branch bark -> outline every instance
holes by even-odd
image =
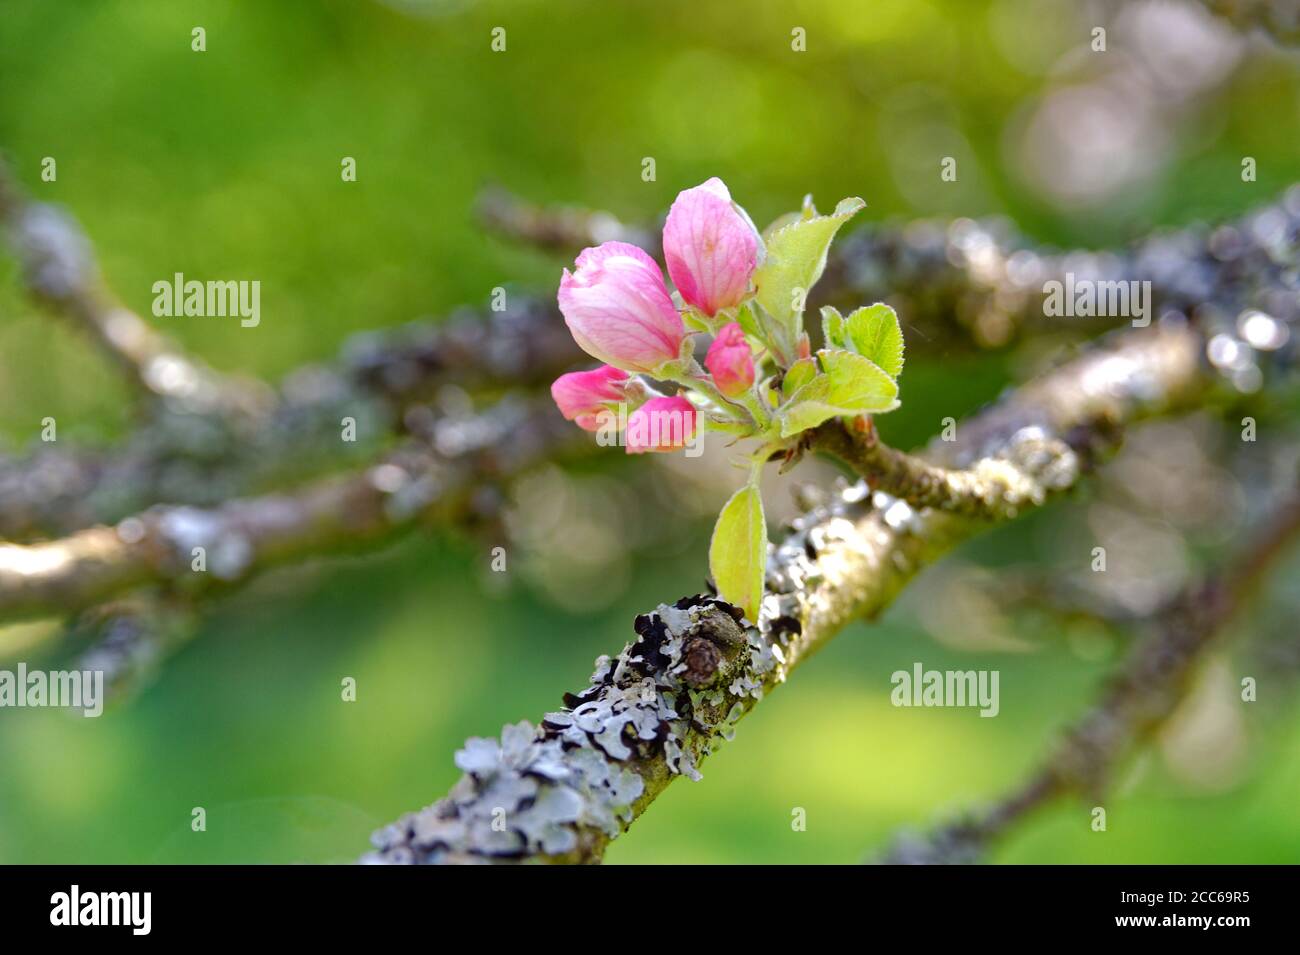
[[[255,413],[238,416],[159,405],[120,445],[102,449],[46,444],[24,457],[0,459],[0,536],[13,540],[65,535],[96,524],[114,522],[159,502],[211,507],[229,499],[372,460],[401,435],[430,430],[438,416],[434,409],[450,392],[451,404],[464,404],[466,391],[498,392],[541,383],[572,363],[577,350],[562,323],[534,304],[521,300],[502,313],[471,311],[440,324],[421,322],[352,337],[332,365],[298,368]],[[338,440],[343,417],[354,419],[357,441],[348,443]]]
[[[581,438],[547,402],[507,398],[487,413],[444,421],[430,441],[414,440],[377,463],[351,475],[326,479],[291,492],[235,500],[214,508],[158,506],[125,519],[113,527],[93,527],[56,540],[30,544],[0,544],[0,620],[73,613],[147,584],[163,584],[191,595],[241,584],[265,568],[342,550],[374,546],[434,515],[473,508],[472,491],[484,482],[505,478]]]
[[[152,401],[139,425],[120,445],[106,449],[42,446],[27,457],[0,459],[0,535],[11,540],[57,535],[119,519],[157,503],[211,505],[282,482],[303,479],[330,467],[351,466],[373,457],[397,435],[426,426],[432,412],[422,405],[438,401],[448,387],[487,390],[543,385],[581,355],[553,308],[518,296],[502,312],[462,309],[441,323],[423,321],[351,337],[333,366],[299,368],[277,391],[256,380],[218,374],[114,301],[103,285],[89,242],[77,222],[59,208],[26,199],[0,162],[0,216],[31,296],[90,332],[105,351]],[[355,420],[361,440],[348,445],[335,439],[343,416]]]
[[[916,508],[931,508],[959,515],[993,521],[1010,520],[1022,510],[1041,505],[1050,493],[1065,488],[1075,472],[1074,449],[1063,442],[1045,445],[1043,453],[1056,462],[1059,476],[1030,472],[1003,456],[984,457],[967,469],[951,469],[933,465],[916,456],[894,449],[881,441],[869,416],[860,416],[851,422],[836,419],[819,426],[812,438],[812,447],[832,454],[857,472],[871,490],[882,490]],[[1095,428],[1085,433],[1098,434]]]
[[[988,525],[959,515],[924,511],[858,485],[836,496],[828,506],[802,517],[770,557],[762,616],[756,624],[738,619],[739,610],[702,595],[664,604],[636,620],[637,639],[616,656],[600,658],[587,689],[565,697],[566,709],[545,715],[536,729],[526,722],[505,728],[500,740],[470,739],[455,760],[465,775],[446,798],[377,832],[367,861],[410,863],[497,861],[596,862],[612,839],[621,834],[677,776],[698,777],[698,765],[748,711],[851,620],[878,615],[918,570]],[[1005,460],[1042,486],[1042,495],[1075,485],[1082,473],[1082,461],[1062,436],[1104,419],[1118,426],[1153,415],[1173,413],[1204,392],[1213,379],[1201,360],[1202,338],[1189,328],[1181,326],[1130,333],[1055,371],[961,427],[945,457]]]
[[[1155,232],[1128,247],[1102,251],[1052,249],[1030,240],[1001,218],[870,223],[836,240],[831,249],[825,272],[811,295],[809,314],[825,303],[849,310],[867,302],[884,301],[894,307],[905,324],[910,352],[940,346],[946,355],[966,342],[981,348],[1002,348],[1024,337],[1045,335],[1064,342],[1088,339],[1113,328],[1116,318],[1098,314],[1048,315],[1045,306],[1049,282],[1093,283],[1096,288],[1117,287],[1113,283],[1149,283],[1146,321],[1174,315],[1194,317],[1232,336],[1237,316],[1247,308],[1260,308],[1284,323],[1300,319],[1300,304],[1288,290],[1288,270],[1294,261],[1294,223],[1300,216],[1300,185],[1294,185],[1277,199],[1214,229],[1199,225]],[[487,225],[516,240],[535,243],[550,251],[568,253],[616,237],[657,253],[659,229],[627,227],[605,212],[540,207],[496,190],[484,201],[493,211],[484,217]],[[614,223],[606,229],[593,228],[591,223]]]

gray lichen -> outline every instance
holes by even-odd
[[[446,798],[377,832],[372,840],[376,850],[363,861],[385,863],[464,861],[554,860],[584,857],[584,847],[618,836],[633,819],[633,807],[660,765],[670,774],[700,779],[698,766],[746,709],[741,696],[758,697],[781,656],[756,627],[745,626],[740,610],[709,596],[694,596],[636,618],[637,637],[615,657],[600,656],[585,690],[565,696],[565,708],[545,715],[537,728],[526,722],[505,726],[499,740],[472,737],[456,755],[456,764],[465,774]]]
[[[473,738],[456,755],[456,765],[465,773],[448,797],[375,833],[374,850],[363,861],[374,863],[425,863],[491,861],[590,861],[633,820],[639,800],[652,798],[673,776],[701,779],[700,765],[719,743],[734,737],[735,726],[753,704],[786,678],[803,638],[811,584],[822,576],[819,552],[858,532],[855,523],[878,508],[863,484],[841,485],[833,494],[821,495],[815,507],[794,521],[785,540],[770,553],[766,595],[758,625],[744,619],[740,610],[714,597],[698,595],[664,605],[635,619],[636,638],[614,657],[598,657],[586,689],[564,696],[565,708],[545,715],[537,728],[526,722],[504,727],[500,740]]]

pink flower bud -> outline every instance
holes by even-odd
[[[680,193],[670,209],[663,231],[663,245],[668,272],[684,301],[711,317],[721,309],[735,306],[745,299],[758,258],[759,237],[751,221],[732,203],[728,189],[722,181],[715,177],[696,187]]]
[[[697,425],[697,410],[686,398],[677,396],[652,398],[629,416],[625,435],[626,449],[629,454],[642,453],[652,451],[672,451],[685,447],[694,435]]]
[[[619,369],[606,365],[590,371],[567,373],[557,378],[551,387],[552,397],[566,420],[573,421],[586,431],[600,431],[603,416],[610,413],[609,403],[621,401],[624,397],[623,384],[628,378],[627,373]]]
[[[636,246],[620,242],[607,242],[597,247],[585,249],[578,257],[574,274],[564,270],[558,295],[559,306],[575,340],[582,349],[602,362],[630,371],[651,372],[662,363],[679,358],[685,330],[666,287],[660,268],[649,255]]]
[[[755,378],[755,368],[751,352],[740,324],[732,322],[719,330],[706,355],[705,364],[719,390],[726,397],[733,398],[743,394],[753,385]]]

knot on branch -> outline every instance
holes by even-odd
[[[1014,518],[1022,509],[1040,505],[1052,493],[1071,487],[1082,473],[1079,457],[1071,446],[1040,425],[1024,425],[964,469],[942,467],[883,444],[869,420],[859,418],[852,428],[839,421],[824,424],[816,431],[815,445],[835,455],[856,470],[872,491],[884,492],[914,508],[929,508],[970,517],[998,521]]]
[[[981,459],[973,469],[972,492],[982,500],[992,516],[1003,519],[1013,518],[1023,507],[1041,505],[1050,494],[1071,488],[1081,475],[1081,463],[1078,455],[1068,443],[1035,426],[1023,428],[1012,436],[1005,448],[996,457]]]

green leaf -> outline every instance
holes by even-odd
[[[758,320],[749,304],[745,303],[738,307],[736,314],[736,320],[746,335],[756,340],[763,341],[764,337]]]
[[[788,438],[816,427],[832,418],[853,414],[850,410],[817,401],[801,401],[780,414],[781,434],[782,438]]]
[[[709,554],[710,570],[721,597],[728,602],[742,608],[750,621],[757,622],[764,589],[767,554],[767,534],[761,494],[758,485],[750,482],[735,493],[720,512],[712,537]]]
[[[690,331],[709,332],[710,328],[706,318],[697,310],[692,307],[687,307],[680,314],[684,324]]]
[[[788,397],[792,395],[815,378],[818,372],[815,362],[810,358],[804,358],[794,363],[785,373],[782,385],[783,395]]]
[[[831,215],[800,218],[775,230],[767,241],[766,259],[755,275],[758,302],[795,338],[800,330],[801,317],[808,293],[824,271],[828,248],[835,234],[842,225],[866,205],[862,199],[854,197],[842,200]]]
[[[837,309],[831,306],[824,306],[821,310],[823,334],[824,341],[827,348],[846,348],[845,325],[845,319]]]
[[[849,342],[857,353],[873,362],[893,378],[897,378],[904,365],[904,342],[901,328],[895,311],[886,304],[878,303],[857,309],[849,315],[846,324]]]
[[[851,352],[836,350],[822,350],[817,353],[824,372],[794,393],[778,413],[782,437],[790,437],[838,416],[888,412],[898,407],[896,382],[869,359]]]
[[[751,301],[739,307],[735,319],[749,338],[765,346],[779,363],[789,360],[793,353],[794,341],[786,335],[784,329],[772,320],[763,309]]]
[[[898,396],[898,384],[884,371],[869,358],[846,351],[825,349],[818,352],[818,358],[827,378],[830,382],[829,403],[854,409],[860,412],[876,412],[888,409]]]
[[[771,236],[784,227],[798,221],[810,219],[817,217],[817,211],[811,194],[806,194],[802,202],[800,210],[781,215],[767,226],[762,233],[762,237],[765,244],[770,240]]]

